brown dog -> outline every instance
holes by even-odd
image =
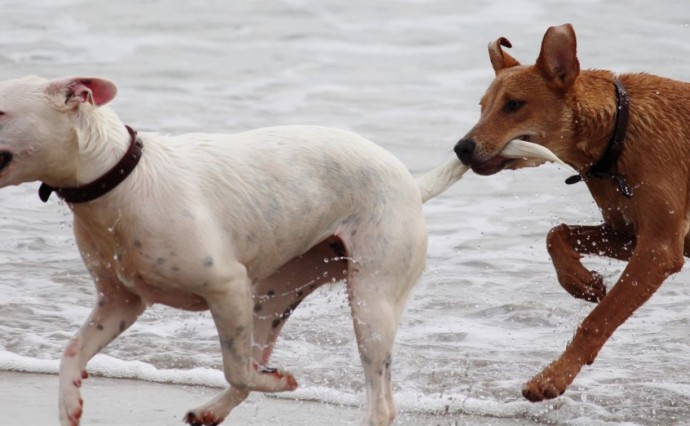
[[[524,385],[522,394],[532,402],[560,396],[585,364],[591,364],[606,341],[621,324],[656,291],[668,276],[679,271],[690,252],[689,219],[690,187],[690,84],[647,74],[616,74],[603,70],[580,70],[576,52],[576,40],[572,25],[548,28],[535,66],[522,66],[500,47],[511,47],[507,39],[500,38],[489,45],[489,54],[496,76],[481,100],[481,119],[470,132],[455,145],[455,153],[478,174],[491,175],[503,169],[524,167],[529,163],[507,159],[500,154],[505,145],[513,139],[527,140],[545,146],[580,173],[567,183],[584,180],[603,215],[604,223],[597,226],[571,226],[563,224],[552,229],[547,238],[547,245],[561,285],[572,295],[598,304],[579,327],[562,355]],[[583,255],[602,255],[629,262],[614,288],[607,294],[601,275],[585,269],[579,260]]]

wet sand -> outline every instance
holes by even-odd
[[[132,380],[91,377],[83,384],[84,412],[81,425],[131,426],[136,425],[181,425],[183,417],[187,410],[197,406],[212,398],[220,389],[210,387],[171,385]],[[273,397],[255,394],[232,412],[223,424],[232,425],[284,425],[288,426],[331,425],[357,425],[362,420],[363,407],[345,406]],[[1,393],[0,404],[3,414],[0,418],[0,425],[10,425],[41,426],[57,424],[57,398],[58,380],[57,375],[8,372],[0,372]],[[400,412],[395,424],[412,426],[469,424],[474,425],[501,425],[516,424],[515,420],[473,416],[450,416]]]

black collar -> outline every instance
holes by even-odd
[[[131,138],[130,146],[125,154],[115,166],[103,175],[91,183],[77,187],[69,187],[55,188],[43,183],[41,185],[39,189],[39,197],[44,203],[48,200],[52,192],[54,192],[67,203],[82,203],[94,200],[110,191],[127,178],[138,163],[142,153],[143,143],[134,130],[128,126],[125,126]]]
[[[586,174],[587,177],[602,178],[608,177],[614,179],[618,187],[619,192],[627,198],[631,198],[633,194],[632,189],[623,176],[611,170],[615,165],[624,146],[624,140],[629,119],[629,100],[627,92],[624,86],[619,80],[615,80],[614,83],[616,88],[617,102],[617,110],[614,131],[603,156],[596,164],[594,164]],[[584,179],[583,175],[574,175],[565,180],[566,184],[574,184]]]

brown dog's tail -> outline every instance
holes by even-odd
[[[446,190],[460,179],[464,173],[468,171],[470,167],[463,165],[455,156],[442,165],[417,178],[416,180],[419,187],[423,203],[435,197]]]

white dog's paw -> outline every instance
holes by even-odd
[[[298,383],[292,374],[275,368],[267,368],[265,367],[258,370],[259,374],[256,381],[257,387],[260,391],[267,392],[272,392],[293,391],[298,388]]]
[[[78,386],[71,386],[70,388],[61,390],[59,401],[59,410],[60,422],[62,426],[77,426],[79,425],[83,410],[83,400],[80,394]]]
[[[188,424],[194,426],[214,426],[219,424],[228,416],[232,409],[241,403],[250,393],[246,390],[240,390],[233,388],[228,388],[218,395],[211,401],[201,406],[191,410],[185,415],[184,421]]]
[[[222,422],[224,418],[208,409],[197,409],[189,411],[185,416],[184,421],[188,424],[192,426],[216,426]]]
[[[59,415],[61,426],[77,426],[79,425],[83,410],[83,400],[80,393],[80,388],[82,384],[82,378],[89,377],[84,370],[81,377],[68,381],[61,382],[59,398]]]

